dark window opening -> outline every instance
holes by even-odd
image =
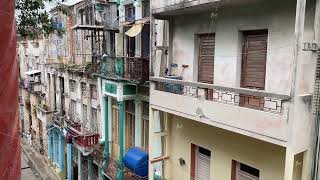
[[[211,155],[211,151],[199,146],[199,153],[203,154],[210,157]]]
[[[129,4],[131,5],[126,5],[125,8],[125,13],[126,21],[134,21],[135,19],[135,9],[133,5],[134,4]]]
[[[240,163],[240,170],[247,173],[256,176],[254,177],[259,177],[259,173],[260,173],[258,169],[254,168],[244,164]]]

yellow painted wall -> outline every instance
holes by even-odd
[[[177,116],[169,115],[169,117],[171,128],[170,132],[171,134],[169,149],[170,157],[169,161],[170,167],[166,167],[170,175],[170,179],[185,180],[190,180],[191,150],[191,143],[201,146],[210,150],[211,152],[211,172],[210,176],[211,180],[231,180],[231,164],[233,159],[256,168],[260,170],[260,180],[284,180],[285,154],[285,148],[258,140],[234,133],[230,132]],[[178,158],[183,158],[186,162],[186,166],[180,166]]]

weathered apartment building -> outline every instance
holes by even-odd
[[[319,79],[317,70],[319,66],[319,0],[313,0],[267,0],[240,1],[236,0],[153,0],[149,1],[131,0],[112,1],[82,1],[68,6],[71,15],[64,15],[52,9],[51,14],[56,19],[56,27],[62,29],[52,36],[32,41],[20,41],[18,49],[21,81],[21,123],[23,132],[32,134],[32,145],[42,153],[61,178],[76,179],[140,179],[259,180],[309,180],[317,175],[316,149],[314,144],[318,131],[314,130],[319,112]],[[128,161],[133,155],[137,157],[138,161]]]
[[[18,54],[20,73],[20,106],[22,134],[32,137],[32,146],[38,150],[51,165],[54,171],[63,179],[146,179],[148,175],[149,119],[149,27],[149,1],[104,1],[85,0],[74,4],[66,4],[69,14],[63,14],[56,9],[50,11],[56,30],[54,34],[34,40],[20,40],[18,44]]]
[[[150,118],[149,179],[248,180],[311,180],[317,172],[313,161],[318,153],[313,154],[314,148],[314,137],[315,118],[318,113],[318,86],[319,76],[317,71],[319,60],[318,48],[319,42],[319,0],[286,0],[282,1],[270,0],[255,0],[251,1],[223,0],[151,0],[151,6],[152,48],[151,59],[150,96]]]

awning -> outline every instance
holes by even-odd
[[[41,73],[41,71],[39,70],[33,70],[25,72],[26,75],[31,75]]]
[[[136,23],[132,25],[132,26],[125,34],[130,37],[134,37],[140,33],[145,23],[149,22],[151,20],[148,18],[143,18],[145,19],[141,19],[134,22]]]
[[[125,34],[130,37],[134,37],[138,35],[141,31],[143,27],[143,24],[134,24]]]

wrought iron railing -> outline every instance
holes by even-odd
[[[121,79],[131,81],[141,82],[148,81],[149,79],[149,59],[136,57],[114,57],[104,56],[101,61],[100,64],[100,73],[105,76],[110,78],[117,79]]]
[[[226,87],[209,84],[194,82],[188,82],[180,80],[156,77],[153,77],[149,79],[154,82],[155,86],[155,90],[167,92],[180,95],[188,96],[196,98],[202,98],[206,100],[238,106],[276,113],[282,113],[284,106],[284,102],[290,100],[290,96],[281,94],[274,93],[270,93],[265,91],[252,89]]]
[[[99,134],[95,133],[85,132],[81,130],[81,124],[77,123],[72,123],[67,121],[67,129],[68,133],[72,136],[76,143],[80,146],[88,148],[93,146],[99,143],[98,141],[99,139]]]

